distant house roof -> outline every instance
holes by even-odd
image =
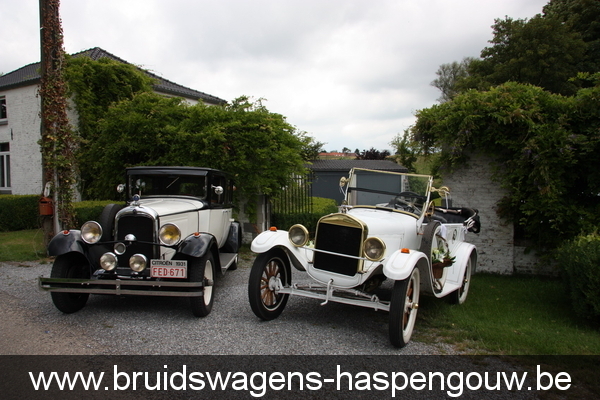
[[[332,159],[339,158],[346,158],[350,157],[352,158],[356,158],[356,153],[352,153],[334,152],[322,152],[320,153],[319,154],[319,158],[328,158]]]
[[[191,99],[200,100],[210,104],[225,104],[226,101],[217,97],[180,85],[140,68],[140,70],[158,81],[154,86],[155,91],[169,95]],[[40,62],[24,66],[16,70],[0,76],[0,90],[5,90],[35,84],[41,79],[40,72]],[[86,56],[94,60],[102,58],[108,58],[126,64],[130,64],[122,59],[100,48],[96,47],[73,55],[73,57]]]
[[[385,160],[352,160],[338,159],[336,160],[316,160],[311,162],[307,167],[315,172],[334,171],[348,171],[353,168],[361,168],[397,172],[408,172],[407,168],[391,161]]]

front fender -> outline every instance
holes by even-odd
[[[206,233],[200,233],[191,235],[185,238],[179,246],[177,252],[184,255],[198,258],[203,256],[209,251],[211,247],[216,241],[215,237],[213,235]]]
[[[407,253],[402,252],[401,250],[398,250],[393,253],[383,268],[383,272],[386,277],[395,280],[403,280],[408,278],[415,267],[421,267],[421,270],[427,270],[429,265],[427,257],[424,253],[415,250],[411,250]]]
[[[282,248],[287,254],[295,268],[302,271],[306,271],[309,263],[309,256],[311,260],[313,252],[304,248],[293,246],[288,239],[288,232],[278,230],[276,231],[265,231],[258,235],[251,243],[251,250],[256,253],[264,253],[273,248]]]
[[[49,256],[54,257],[71,252],[77,252],[85,255],[85,246],[88,246],[83,241],[81,237],[81,230],[70,230],[61,232],[54,236],[49,242],[47,251]]]

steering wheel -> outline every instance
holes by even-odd
[[[427,198],[414,192],[406,191],[400,193],[390,201],[389,206],[394,208],[416,214],[418,214],[419,210],[416,204],[417,200],[424,200]]]
[[[414,213],[415,209],[413,205],[409,202],[401,199],[398,197],[394,197],[388,204],[388,206],[397,210],[400,210],[409,212]]]

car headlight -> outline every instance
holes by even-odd
[[[162,243],[168,246],[176,245],[180,242],[181,238],[181,232],[179,228],[175,225],[171,223],[167,223],[160,228],[159,233],[159,238]]]
[[[139,254],[134,254],[129,260],[129,265],[132,270],[137,272],[141,272],[142,271],[146,268],[147,264],[147,258],[142,254],[137,253]]]
[[[308,230],[302,225],[296,224],[291,227],[288,232],[288,236],[291,243],[295,246],[299,247],[304,246],[308,242],[309,238]]]
[[[107,271],[111,271],[115,269],[117,265],[117,256],[113,253],[104,253],[100,258],[100,264],[101,268]]]
[[[81,228],[81,234],[83,241],[89,244],[93,244],[99,241],[101,237],[103,232],[101,226],[97,222],[93,221],[88,221],[83,224]]]
[[[363,250],[364,254],[367,259],[371,261],[378,261],[382,259],[384,255],[385,251],[385,243],[380,239],[376,237],[371,237],[364,241]]]

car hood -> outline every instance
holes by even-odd
[[[368,227],[368,236],[371,237],[375,236],[383,240],[386,244],[388,250],[397,249],[404,246],[405,247],[415,248],[417,242],[413,243],[417,235],[418,220],[415,216],[399,212],[383,210],[375,208],[363,208],[357,207],[348,211],[349,214],[363,222]]]
[[[160,217],[187,212],[198,211],[206,206],[204,202],[190,198],[167,198],[169,199],[162,198],[158,199],[146,198],[148,199],[143,199],[139,202],[141,206],[154,210],[158,215]]]

